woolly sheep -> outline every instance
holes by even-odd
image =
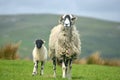
[[[60,24],[54,27],[51,31],[51,33],[49,39],[49,51],[50,57],[53,61],[54,77],[56,77],[56,62],[57,60],[62,62],[62,73],[63,71],[62,77],[64,78],[69,77],[67,78],[71,78],[71,71],[72,65],[72,61],[78,57],[80,55],[81,51],[81,44],[78,31],[77,30],[74,24],[75,24],[76,17],[74,15],[68,14],[66,14],[62,16],[61,17],[59,22]],[[66,68],[70,67],[69,68],[69,69]]]
[[[44,66],[45,62],[47,59],[47,50],[45,46],[44,45],[44,41],[40,39],[37,39],[35,42],[35,46],[33,50],[33,54],[32,52],[33,58],[34,66],[32,75],[36,75],[37,74],[38,66],[38,62],[40,61],[41,62],[41,66],[40,75],[43,75]]]

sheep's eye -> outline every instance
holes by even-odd
[[[62,18],[63,22],[65,19],[66,18]]]

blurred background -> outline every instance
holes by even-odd
[[[45,45],[46,45],[48,49],[48,43],[50,31],[52,28],[58,24],[58,20],[60,15],[67,14],[73,14],[77,16],[78,18],[76,24],[76,26],[79,31],[82,44],[82,52],[80,56],[80,58],[85,57],[87,57],[94,53],[99,53],[102,58],[113,59],[119,59],[120,57],[120,0],[49,0],[0,0],[0,51],[0,59],[3,54],[4,50],[6,46],[10,49],[7,49],[6,53],[9,53],[12,47],[14,51],[17,52],[17,57],[21,58],[22,59],[32,59],[32,51],[34,47],[34,41],[39,38],[43,39],[46,41]],[[14,49],[16,49],[18,50],[14,50]]]

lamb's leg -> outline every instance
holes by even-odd
[[[33,74],[33,76],[37,74],[38,66],[38,61],[34,61],[34,66],[32,76]]]
[[[41,61],[41,66],[40,75],[43,75],[44,74],[43,69],[44,71],[44,67],[45,61]]]
[[[56,77],[56,57],[54,57],[53,60],[53,65],[54,75],[52,76]]]

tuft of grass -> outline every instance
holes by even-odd
[[[106,59],[105,61],[104,59],[104,65],[113,66],[120,66],[120,60],[115,59],[111,60]]]
[[[19,46],[21,42],[17,42],[19,43],[14,44],[16,43],[12,44],[12,43],[7,44],[4,46],[0,48],[0,59],[3,59],[14,60],[19,58],[19,55],[17,53]]]
[[[120,60],[118,59],[104,59],[100,57],[100,52],[98,51],[94,53],[89,56],[89,57],[75,60],[73,63],[78,64],[94,64],[101,65],[114,66],[120,66]]]
[[[86,58],[81,58],[83,59],[77,59],[72,62],[75,64],[87,64],[87,62]]]
[[[100,51],[99,53],[98,51],[94,53],[87,58],[87,64],[96,64],[103,65],[104,64],[104,60],[102,60],[100,56]]]

